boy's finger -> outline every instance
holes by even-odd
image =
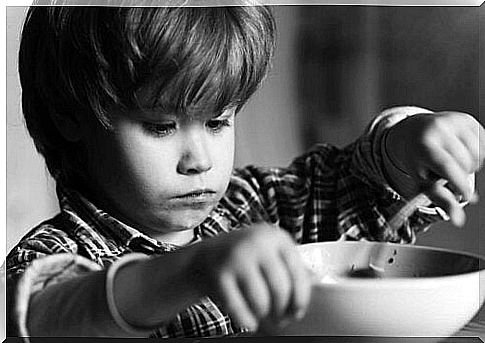
[[[426,192],[431,201],[437,206],[443,209],[447,213],[450,218],[451,222],[456,226],[461,227],[464,225],[466,218],[464,211],[462,207],[457,200],[454,193],[446,187],[439,183],[434,183]]]
[[[484,159],[485,159],[485,130],[480,124],[478,130],[476,130],[476,132],[478,140],[478,146],[479,156],[480,168],[482,167]]]
[[[454,159],[459,166],[468,174],[473,173],[478,167],[477,163],[478,159],[478,147],[476,143],[474,147],[473,141],[476,142],[474,138],[468,136],[468,138],[458,138],[450,139],[445,143],[444,148],[448,153],[452,159]]]
[[[484,159],[485,159],[485,130],[483,126],[480,123],[476,122],[476,125],[471,129],[472,133],[469,135],[471,136],[473,135],[478,142],[477,144],[478,148],[480,168],[482,167]]]
[[[243,293],[243,297],[246,301],[251,309],[253,314],[259,319],[266,317],[269,313],[271,304],[270,294],[268,288],[260,271],[258,270],[252,270],[254,271],[245,273],[239,278],[238,283],[239,287]]]
[[[478,132],[479,144],[479,150],[481,154],[481,160],[485,159],[484,158],[485,150],[485,129],[480,124]]]
[[[225,308],[239,325],[247,328],[251,331],[256,331],[259,324],[242,295],[235,279],[232,275],[225,275],[221,283],[221,292],[220,296]]]
[[[483,159],[484,149],[480,147],[480,143],[481,144],[477,130],[470,130],[465,134],[461,135],[459,138],[462,143],[466,148],[471,156],[472,162],[472,170],[469,171],[469,173],[476,172],[481,166]]]
[[[291,280],[286,267],[279,255],[270,261],[266,261],[261,268],[270,292],[272,301],[272,306],[271,315],[277,318],[282,317],[285,313],[288,305],[291,292],[290,284]]]
[[[305,314],[310,301],[312,288],[312,283],[311,276],[306,267],[301,260],[301,258],[295,249],[289,249],[282,252],[282,256],[286,263],[292,282],[292,294],[288,311],[290,315],[294,316],[294,318],[298,320],[302,318]]]
[[[431,171],[440,177],[446,180],[454,186],[452,187],[460,193],[456,195],[463,195],[463,200],[468,201],[472,199],[474,191],[470,186],[468,179],[469,174],[462,168],[448,152],[444,150],[440,150],[435,153],[434,163],[430,165]],[[430,187],[434,187],[433,185]]]

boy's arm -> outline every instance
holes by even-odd
[[[96,283],[101,281],[101,267],[88,259],[72,253],[62,253],[38,258],[27,265],[21,267],[24,271],[8,271],[7,276],[7,296],[11,303],[8,309],[10,319],[7,335],[24,337],[29,336],[47,336],[52,332],[67,336],[76,335],[75,331],[70,332],[76,324],[81,326],[90,320],[90,316],[78,316],[76,321],[71,320],[75,311],[79,314],[89,311],[96,313],[98,321],[106,323],[109,316],[103,305],[105,301],[100,300],[102,293],[92,292],[95,288]]]
[[[414,195],[413,184],[408,175],[397,168],[390,160],[386,150],[386,137],[391,127],[410,116],[420,113],[427,113],[432,114],[433,112],[423,108],[411,106],[402,106],[388,109],[379,114],[370,124],[365,135],[361,138],[353,158],[353,164],[352,173],[361,179],[366,180],[371,184],[380,184],[388,186],[391,192],[395,191],[396,195],[408,198]]]
[[[169,323],[183,310],[206,297],[210,297],[221,302],[222,307],[235,321],[251,330],[256,329],[259,320],[270,315],[272,320],[278,321],[285,318],[302,316],[310,300],[311,282],[289,236],[280,230],[262,227],[231,232],[161,255],[149,258],[142,254],[127,254],[104,271],[95,266],[91,266],[78,256],[54,255],[39,259],[36,267],[28,270],[31,276],[23,279],[29,289],[28,312],[25,317],[25,327],[21,336],[80,336],[147,337],[154,329]],[[77,273],[67,273],[63,267],[60,271],[52,270],[56,265],[82,271]],[[197,323],[202,329],[203,323]]]
[[[27,268],[18,282],[14,283],[12,277],[8,282],[10,291],[15,293],[8,295],[16,299],[10,310],[16,318],[18,329],[16,335],[21,337],[30,336],[102,336],[125,337],[146,337],[166,320],[173,319],[175,315],[200,299],[202,295],[189,279],[189,265],[195,246],[159,257],[148,259],[144,254],[128,254],[117,261],[105,271],[100,266],[85,258],[75,254],[56,254],[35,260]]]
[[[20,304],[24,309],[29,308],[22,322],[20,336],[101,336],[124,337],[146,337],[157,327],[197,301],[202,296],[188,279],[188,265],[190,251],[183,250],[162,256],[148,260],[143,254],[129,254],[117,261],[106,270],[98,270],[85,259],[79,256],[63,254],[50,256],[36,261],[23,278],[18,292],[31,292],[29,304]],[[57,276],[54,267],[63,269],[59,273],[72,275],[58,282],[54,280]],[[31,290],[43,282],[49,283],[40,290]],[[74,270],[86,269],[87,264],[90,270],[75,274]]]
[[[414,212],[410,213],[404,207],[405,202],[414,198],[421,191],[416,188],[415,181],[392,161],[387,150],[387,137],[392,127],[408,117],[418,114],[433,114],[434,112],[423,108],[412,106],[401,106],[385,110],[372,121],[367,129],[366,134],[357,141],[355,151],[353,155],[351,173],[361,180],[374,187],[381,185],[385,187],[390,196],[396,200],[394,204],[382,209],[388,219],[393,219],[397,217],[402,217],[404,222],[399,234],[407,242],[414,243],[417,232],[427,230],[431,223],[441,220],[449,220],[448,215],[441,209],[432,205],[432,201],[428,199],[424,204],[418,206]],[[474,175],[470,175],[470,180],[474,180]]]
[[[11,251],[6,261],[7,311],[7,337],[47,336],[52,333],[58,336],[74,336],[87,323],[93,319],[89,312],[94,313],[95,326],[91,325],[87,327],[96,330],[98,325],[104,326],[99,333],[109,332],[111,327],[116,327],[116,323],[110,320],[110,316],[105,305],[106,301],[102,289],[103,277],[102,267],[96,263],[84,257],[77,254],[77,244],[63,232],[52,228],[46,225],[36,232],[23,240]]]
[[[381,147],[382,139],[387,129],[406,117],[428,111],[417,107],[399,107],[384,112],[374,120],[365,133],[356,142],[342,149],[326,144],[320,144],[306,154],[298,158],[287,168],[260,168],[252,166],[237,170],[228,192],[225,207],[231,209],[236,221],[247,223],[261,220],[277,224],[291,233],[296,241],[303,243],[342,239],[356,240],[361,239],[407,243],[414,242],[416,232],[427,229],[432,222],[443,218],[435,211],[417,211],[407,216],[403,226],[397,231],[391,229],[388,223],[397,214],[407,201],[395,188],[395,184],[391,185],[384,171]],[[251,209],[247,211],[237,210],[241,208]]]
[[[151,324],[160,324],[165,318],[169,319],[195,301],[201,299],[193,295],[195,291],[187,288],[187,264],[194,249],[189,249],[157,258],[134,263],[133,258],[147,258],[141,254],[129,254],[122,257],[106,270],[98,264],[78,254],[77,244],[63,232],[45,224],[19,243],[10,253],[6,261],[7,313],[7,336],[126,336],[145,337],[154,330]],[[123,304],[131,301],[130,313],[141,322],[146,324],[142,327],[133,326],[115,316],[124,308]],[[147,313],[154,316],[151,323],[152,317],[144,318]],[[177,294],[177,296],[165,296],[165,294]],[[119,268],[119,273],[112,272]]]

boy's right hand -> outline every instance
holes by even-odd
[[[258,224],[253,227],[223,234],[200,243],[193,262],[196,287],[203,287],[205,293],[221,304],[224,308],[239,324],[252,330],[256,330],[261,320],[268,319],[282,325],[289,320],[302,318],[308,306],[311,294],[311,277],[307,268],[303,263],[290,236],[285,231],[263,224]]]

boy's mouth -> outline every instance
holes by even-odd
[[[174,199],[185,201],[196,201],[205,202],[213,200],[216,196],[218,194],[214,191],[209,189],[201,189],[199,190],[195,190],[179,195],[175,196]]]

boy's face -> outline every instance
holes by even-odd
[[[216,118],[211,118],[211,114],[194,116],[162,114],[154,110],[144,111],[138,110],[123,114],[115,113],[111,116],[112,130],[105,130],[98,127],[89,133],[88,141],[90,178],[94,180],[92,187],[95,191],[96,203],[126,223],[153,236],[168,237],[179,232],[193,228],[202,222],[224,194],[228,184],[233,167],[234,147],[234,109],[229,109]]]

